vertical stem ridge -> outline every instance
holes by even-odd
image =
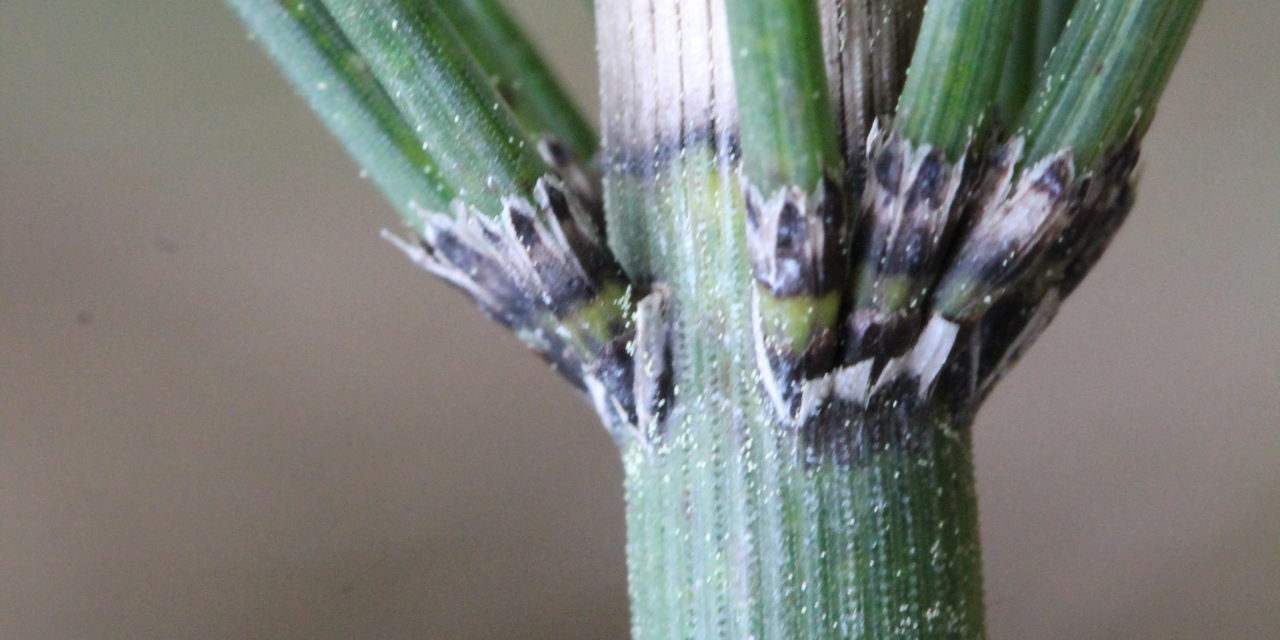
[[[830,98],[835,119],[839,144],[844,153],[846,188],[855,203],[865,170],[865,142],[872,123],[878,118],[892,115],[905,80],[907,68],[918,35],[924,0],[818,0],[819,12],[822,25],[822,38]]]

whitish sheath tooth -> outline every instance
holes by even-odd
[[[634,391],[637,419],[636,426],[644,438],[651,442],[660,437],[672,392],[669,333],[670,327],[667,320],[668,294],[665,286],[660,284],[637,304],[634,343]]]
[[[822,179],[811,194],[794,187],[783,187],[766,198],[755,186],[743,179],[747,218],[747,252],[756,284],[752,292],[752,313],[756,355],[764,389],[781,417],[791,420],[799,409],[803,381],[824,374],[834,362],[839,295],[837,286],[842,281],[847,261],[844,201],[838,183],[829,177]]]
[[[939,285],[936,293],[937,309],[949,317],[961,320],[974,320],[1028,274],[1037,272],[1042,258],[1061,237],[1079,210],[1073,201],[1074,177],[1070,150],[1065,150],[1044,159],[1025,170],[1015,184],[1011,184],[1012,173],[1009,167],[1017,163],[1021,142],[1016,140],[992,173],[975,213],[976,217]]]

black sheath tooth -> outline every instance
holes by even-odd
[[[862,195],[863,215],[854,236],[853,269],[855,276],[853,308],[846,323],[845,363],[872,357],[891,358],[900,355],[923,325],[929,293],[946,258],[960,218],[966,158],[950,164],[941,151],[926,145],[916,146],[878,122],[873,127],[867,143],[868,165],[872,168]]]
[[[1002,154],[1002,163],[991,170],[974,209],[974,219],[937,288],[938,308],[949,317],[971,320],[981,314],[1012,285],[1035,272],[1081,212],[1073,203],[1073,170],[1070,150],[1063,150],[1026,169],[1014,184],[1011,170],[1020,154],[1021,140],[1014,140],[1009,152]]]
[[[383,233],[424,269],[439,276],[470,295],[486,313],[510,329],[579,388],[586,388],[591,377],[605,381],[610,393],[618,396],[627,421],[635,422],[629,354],[630,296],[627,281],[605,245],[602,230],[594,225],[590,213],[575,191],[567,188],[556,175],[539,179],[533,190],[533,201],[519,197],[504,197],[502,211],[494,218],[458,202],[450,214],[420,211],[423,230],[420,246]],[[579,313],[593,304],[599,308]]]
[[[967,386],[971,402],[978,402],[1023,353],[1055,315],[1062,299],[1071,293],[1099,257],[1124,220],[1133,200],[1131,178],[1139,150],[1132,138],[1105,156],[1094,172],[1076,177],[1070,150],[1062,150],[1023,170],[1015,185],[1010,167],[1018,161],[1021,140],[1014,140],[1002,154],[975,209],[975,219],[938,288],[934,302],[936,311],[966,327],[963,351],[943,373],[949,387]]]
[[[598,356],[584,371],[584,382],[595,407],[616,439],[638,438],[648,446],[656,446],[662,439],[674,392],[671,365],[670,327],[668,317],[668,294],[665,285],[657,284],[651,292],[637,303],[633,322],[630,327],[600,349]]]
[[[779,188],[767,200],[754,185],[742,180],[747,216],[746,232],[748,257],[757,286],[753,292],[753,316],[756,356],[764,388],[781,418],[791,421],[799,407],[801,382],[827,372],[835,362],[838,342],[838,294],[848,265],[847,233],[843,192],[837,181],[826,175],[810,194],[796,187]],[[802,310],[807,302],[810,311]]]
[[[1092,178],[1079,196],[1082,212],[1078,231],[1064,244],[1063,269],[1061,286],[1064,297],[1073,291],[1101,256],[1125,220],[1134,203],[1133,174],[1139,158],[1139,149],[1135,138],[1131,135],[1121,146],[1104,158],[1102,167]]]
[[[598,171],[583,163],[591,159],[579,159],[556,139],[548,137],[538,141],[537,149],[543,160],[559,178],[582,206],[590,218],[590,224],[595,234],[602,239],[605,230],[601,181]]]
[[[825,176],[811,195],[796,187],[781,188],[767,199],[751,184],[744,182],[743,189],[747,214],[747,248],[754,276],[773,296],[781,298],[805,295],[820,296],[830,291],[842,278],[847,257],[847,239],[842,192],[837,181]]]
[[[617,337],[601,346],[594,361],[584,368],[584,381],[589,395],[598,413],[606,426],[616,439],[625,438],[627,430],[637,423],[634,370],[632,357],[629,351],[631,335]]]

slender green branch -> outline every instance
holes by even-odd
[[[1038,0],[1038,3],[1028,2],[1036,5],[1035,39],[1032,68],[1038,73],[1048,59],[1059,38],[1064,27],[1076,3],[1076,0]]]
[[[454,187],[446,182],[434,158],[424,150],[412,128],[401,116],[394,102],[370,72],[368,65],[341,31],[319,0],[229,0],[256,39],[260,41],[290,81],[409,223],[416,223],[418,208],[444,210],[454,195]]]
[[[536,134],[552,134],[580,159],[587,160],[595,154],[598,143],[596,135],[557,81],[532,44],[498,0],[447,0],[436,5],[443,12],[526,130]]]
[[[754,299],[763,349],[768,352],[767,387],[775,405],[789,405],[800,391],[795,381],[802,371],[828,369],[833,350],[822,348],[838,321],[841,292],[837,287],[847,265],[843,157],[827,85],[827,68],[821,41],[818,5],[812,0],[740,0],[726,5],[740,123],[743,171],[748,183],[746,191],[748,254],[757,283]]]
[[[766,194],[785,186],[813,187],[829,171],[839,177],[842,163],[829,102],[821,44],[819,20],[816,4],[811,0],[736,0],[727,4],[741,132],[741,141],[745,175]]]
[[[1154,117],[1155,106],[1190,31],[1203,0],[1100,0],[1077,4],[1058,45],[1048,61],[1036,91],[1023,116],[1020,129],[1027,137],[1025,157],[1027,165],[1064,148],[1073,148],[1076,167],[1092,167],[1097,159],[1132,133],[1139,140]]]
[[[1035,60],[1037,40],[1037,5],[1033,2],[1019,2],[1016,6],[1013,26],[996,98],[996,113],[1000,123],[1006,125],[1016,118],[1031,91],[1038,72],[1038,67]]]
[[[926,5],[921,31],[895,118],[896,128],[910,141],[917,144],[928,143],[943,150],[949,159],[954,161],[964,150],[970,138],[978,134],[984,125],[996,94],[1016,11],[1016,0],[934,0]]]
[[[527,193],[545,170],[534,146],[492,86],[433,0],[324,0],[338,24],[356,46],[422,142],[423,148],[438,160],[440,172],[456,188],[458,198],[489,214],[498,213],[502,196]]]

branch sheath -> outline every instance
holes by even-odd
[[[981,140],[990,123],[1017,5],[1011,0],[937,0],[926,5],[918,43],[893,123],[873,130],[868,139],[868,170],[861,203],[864,211],[854,241],[854,278],[849,287],[853,298],[843,356],[846,362],[898,356],[911,349],[927,321],[926,302],[958,228],[965,196],[962,192],[966,157],[976,155],[974,141]]]
[[[838,286],[846,272],[848,212],[844,197],[843,160],[827,89],[827,78],[821,40],[813,36],[821,31],[817,4],[811,0],[737,0],[726,4],[741,132],[741,170],[747,214],[747,249],[757,285],[752,298],[755,329],[771,397],[781,412],[791,412],[804,372],[829,369],[840,302]]]

